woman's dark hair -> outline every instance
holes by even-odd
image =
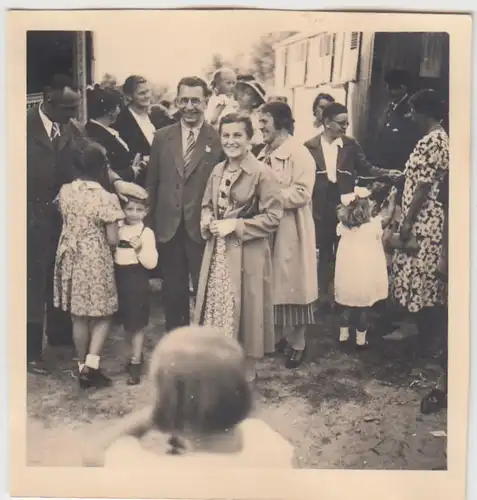
[[[219,126],[219,134],[221,134],[223,125],[227,124],[238,123],[243,123],[245,127],[246,134],[249,140],[253,137],[254,133],[253,126],[251,120],[248,116],[237,113],[230,113],[221,118]]]
[[[438,121],[444,119],[447,113],[447,103],[441,99],[436,91],[427,89],[416,92],[410,99],[409,102],[410,107],[418,114],[423,115],[429,118],[432,118]]]
[[[87,138],[83,138],[75,140],[74,159],[74,164],[80,175],[82,174],[99,181],[104,181],[104,177],[106,172],[106,168],[108,163],[107,154],[105,148],[98,143]]]
[[[370,221],[372,214],[372,205],[369,198],[359,198],[359,197],[352,201],[347,206],[339,205],[337,212],[338,219],[345,227],[350,229],[353,228],[358,227]]]
[[[394,68],[386,72],[385,77],[384,75],[384,80],[387,86],[392,89],[397,89],[401,87],[407,88],[408,90],[411,84],[411,80],[410,75],[408,71],[403,69]]]
[[[274,125],[277,130],[281,130],[285,129],[291,134],[293,134],[294,128],[294,121],[291,109],[289,105],[283,102],[279,101],[276,101],[267,103],[261,108],[260,112],[266,114],[270,114],[273,119]]]
[[[329,94],[325,93],[319,93],[315,99],[314,99],[312,107],[312,112],[314,115],[317,107],[318,107],[320,100],[325,100],[329,102],[327,103],[331,103],[335,102],[335,101],[334,97]]]
[[[322,118],[323,120],[328,119],[334,119],[337,115],[342,114],[346,114],[348,113],[348,109],[342,104],[336,102],[332,102],[324,108],[322,114]]]
[[[210,91],[208,86],[206,82],[201,78],[194,76],[190,77],[182,77],[177,86],[177,94],[179,95],[181,86],[196,87],[202,87],[204,97],[207,98],[210,96]]]
[[[147,80],[143,77],[139,75],[132,75],[128,77],[127,77],[123,85],[122,89],[124,94],[129,96],[133,94],[136,90],[138,86],[142,84],[147,83]]]
[[[98,84],[92,89],[88,89],[87,93],[87,97],[88,119],[97,119],[113,111],[122,104],[122,99],[121,95],[118,91],[111,89],[103,89]]]

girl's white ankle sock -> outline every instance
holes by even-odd
[[[357,331],[356,334],[356,344],[360,346],[362,346],[366,344],[366,336],[367,332],[366,330],[363,332]]]
[[[339,338],[340,342],[344,342],[348,340],[349,338],[349,327],[340,327],[340,334]]]
[[[85,365],[92,369],[96,369],[95,370],[99,369],[100,356],[94,355],[89,354],[86,356]]]

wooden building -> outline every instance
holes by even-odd
[[[86,118],[86,87],[94,81],[94,68],[93,35],[91,31],[28,31],[27,36],[27,108],[42,101],[42,91],[52,76],[59,73],[71,76],[80,89],[81,95],[81,105],[78,111],[78,119],[83,123]]]
[[[373,148],[374,128],[378,116],[389,102],[383,76],[391,67],[409,70],[413,84],[413,90],[432,88],[439,91],[444,99],[449,99],[449,37],[447,33],[435,32],[318,32],[296,35],[285,40],[275,46],[276,61],[275,70],[276,94],[286,95],[291,104],[296,122],[296,136],[305,141],[314,134],[312,108],[313,100],[319,92],[327,92],[334,96],[336,100],[348,106],[350,118],[350,134],[357,138],[365,148]]]

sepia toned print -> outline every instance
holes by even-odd
[[[452,29],[417,21],[435,16],[396,15],[394,23],[367,22],[358,14],[291,13],[231,11],[151,11],[150,15],[170,23],[161,35],[147,22],[142,30],[119,17],[117,25],[89,21],[82,32],[67,22],[73,15],[37,25],[26,14],[17,13],[18,28],[26,36],[22,78],[26,78],[26,231],[25,316],[15,318],[26,342],[14,350],[25,359],[26,408],[23,400],[25,451],[14,451],[19,468],[33,474],[28,491],[16,482],[17,494],[58,495],[35,481],[59,467],[66,474],[117,476],[118,469],[133,469],[140,475],[162,470],[162,491],[185,498],[184,487],[171,479],[183,469],[203,498],[227,490],[226,474],[249,475],[256,488],[239,490],[241,496],[314,498],[322,476],[326,489],[343,481],[327,481],[325,471],[388,471],[400,486],[399,471],[414,471],[418,491],[446,492],[452,467],[464,486],[467,381],[466,364],[452,363],[458,351],[465,357],[468,335],[454,339],[451,325],[466,334],[468,235],[462,232],[458,251],[453,245],[456,223],[468,217],[468,122],[462,121],[462,132],[453,128],[453,106],[469,91],[465,86],[457,97],[451,63],[454,43],[469,44]],[[59,496],[158,496],[150,478],[137,489],[67,490]],[[211,27],[194,51],[185,45],[182,27],[198,33],[199,18]],[[213,37],[218,23],[236,34],[221,43]],[[256,19],[245,33],[239,30],[235,15]],[[458,305],[453,298],[453,280],[462,278]],[[418,471],[433,471],[440,480],[422,479]],[[459,251],[461,269],[454,279],[453,260]],[[461,162],[454,161],[455,140],[460,140]],[[146,40],[156,36],[157,48],[152,51]],[[273,470],[281,476],[276,482],[266,477]],[[376,481],[371,496],[382,486]]]

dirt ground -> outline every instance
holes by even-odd
[[[429,416],[421,416],[418,404],[439,373],[436,361],[413,358],[416,338],[411,336],[401,342],[369,337],[370,347],[366,352],[351,348],[343,350],[337,343],[338,326],[335,318],[328,316],[308,331],[307,361],[297,370],[286,370],[281,356],[270,356],[261,361],[256,390],[256,415],[288,439],[295,446],[295,466],[299,468],[417,470],[445,469],[447,438],[434,436],[431,432],[447,430],[446,412]],[[116,380],[112,388],[95,392],[80,392],[71,375],[71,353],[60,349],[47,349],[46,358],[54,372],[48,377],[28,375],[27,409],[28,413],[28,466],[81,466],[80,445],[92,432],[148,402],[149,387],[147,382],[135,387],[127,386],[124,365],[126,349],[121,330],[115,329],[107,344],[103,365],[106,372]],[[153,315],[148,337],[148,351],[162,335],[164,323],[159,294],[152,295]]]

